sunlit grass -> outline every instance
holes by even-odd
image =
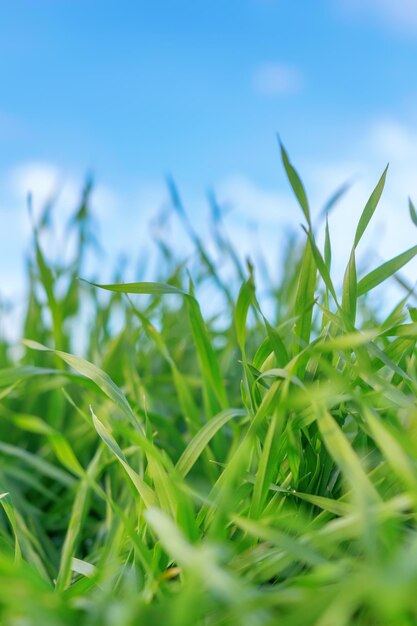
[[[170,183],[173,202],[194,245],[196,257],[187,265],[176,248],[160,244],[164,273],[156,282],[122,282],[120,277],[103,284],[85,280],[84,257],[91,244],[88,186],[69,228],[76,241],[73,259],[51,263],[41,243],[50,226],[46,211],[34,229],[33,253],[28,268],[28,296],[22,338],[25,351],[18,361],[6,338],[0,345],[0,623],[8,626],[70,625],[85,626],[154,624],[163,626],[210,625],[275,626],[412,625],[417,623],[417,417],[416,310],[409,304],[410,292],[394,307],[374,311],[372,290],[391,279],[417,254],[416,246],[364,275],[357,275],[356,254],[384,189],[386,169],[371,195],[359,220],[341,289],[332,282],[331,237],[327,224],[322,252],[302,182],[282,147],[283,166],[302,211],[305,233],[286,253],[280,285],[270,285],[269,320],[256,288],[256,268],[243,266],[219,222],[210,247],[192,230],[174,185]],[[202,302],[216,289],[223,307],[212,320],[202,313]],[[218,268],[228,262],[236,278],[225,282]],[[76,355],[73,351],[79,334],[88,337]],[[410,204],[411,219],[417,223],[414,207]]]

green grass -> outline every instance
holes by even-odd
[[[386,170],[370,196],[359,221],[341,288],[332,283],[331,238],[326,224],[324,250],[319,249],[315,223],[301,180],[282,147],[283,165],[302,211],[305,233],[287,248],[280,285],[269,285],[269,320],[256,286],[256,267],[244,268],[224,231],[212,197],[216,225],[212,243],[203,242],[190,225],[175,186],[170,182],[173,204],[196,250],[187,263],[161,241],[159,282],[123,283],[119,276],[106,286],[79,280],[92,240],[88,185],[66,235],[76,238],[74,256],[67,262],[51,262],[42,245],[49,227],[49,207],[37,223],[27,275],[28,286],[21,355],[3,338],[0,343],[0,624],[7,626],[131,626],[151,624],[165,626],[272,626],[417,625],[417,363],[416,359],[417,311],[409,303],[410,294],[397,272],[417,254],[417,246],[363,275],[356,266],[356,254],[383,191]],[[405,296],[394,308],[377,306],[372,290],[388,280],[401,283]],[[220,303],[217,314],[208,320],[199,307],[211,298]],[[229,265],[227,282],[218,267]],[[417,223],[415,208],[410,204],[411,219]]]

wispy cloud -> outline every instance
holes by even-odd
[[[286,193],[279,192],[277,189],[267,188],[260,186],[248,178],[243,176],[234,175],[223,180],[217,187],[217,192],[222,204],[230,207],[237,211],[241,217],[245,217],[249,221],[256,221],[261,223],[274,224],[282,223],[288,217],[288,197]]]
[[[401,160],[404,167],[409,161],[415,168],[417,154],[417,137],[416,133],[397,121],[390,119],[380,119],[372,125],[370,133],[371,145],[376,153],[384,155],[390,160]]]
[[[50,162],[36,161],[28,161],[14,167],[5,176],[10,196],[13,200],[13,204],[23,207],[29,192],[32,197],[35,216],[39,215],[46,203],[53,199],[55,209],[54,213],[58,216],[58,222],[68,218],[77,207],[81,197],[81,191],[84,183],[83,178],[73,174],[67,174],[56,165]],[[94,187],[91,200],[93,209],[100,217],[106,218],[117,213],[119,199],[116,193],[108,187],[98,183]]]
[[[13,194],[21,200],[25,199],[29,193],[33,196],[36,208],[40,207],[48,201],[51,195],[57,193],[60,182],[61,175],[59,170],[56,166],[46,162],[31,161],[22,164],[13,168],[9,175],[9,185]]]
[[[334,0],[347,14],[367,16],[391,29],[396,29],[408,33],[413,33],[417,32],[417,4],[416,0]]]
[[[417,239],[417,231],[411,222],[408,212],[408,198],[409,194],[417,204],[417,133],[412,127],[395,119],[382,118],[369,121],[366,132],[359,139],[355,138],[346,149],[346,156],[328,160],[319,155],[313,160],[299,159],[296,154],[291,154],[305,184],[312,212],[316,216],[334,191],[349,179],[353,184],[329,218],[333,247],[333,275],[339,285],[348,260],[358,220],[369,196],[386,164],[390,162],[386,186],[381,202],[358,251],[358,267],[361,272],[375,267],[380,263],[414,245]],[[218,185],[219,198],[227,205],[234,207],[236,212],[231,231],[239,247],[250,253],[254,246],[243,225],[249,223],[256,224],[262,234],[262,250],[270,262],[276,261],[274,253],[285,240],[287,230],[296,230],[302,219],[302,214],[287,184],[273,188],[267,188],[246,177],[234,175]],[[417,269],[417,261],[413,262],[401,272],[414,283]]]
[[[0,288],[0,299],[5,296],[13,299],[22,297],[23,282],[22,269],[22,260],[32,235],[32,224],[27,209],[27,196],[31,193],[34,222],[38,221],[46,204],[53,200],[52,216],[53,232],[42,232],[41,242],[49,259],[72,253],[74,241],[68,238],[67,224],[79,205],[85,178],[73,172],[69,172],[53,162],[32,160],[20,163],[0,173],[0,215],[8,229],[0,229],[0,273],[2,277]],[[90,200],[90,206],[94,220],[94,228],[99,228],[95,235],[101,244],[104,255],[100,258],[100,271],[107,272],[107,276],[112,272],[116,260],[124,250],[130,249],[132,258],[149,243],[149,224],[168,197],[164,182],[143,181],[139,184],[135,181],[127,189],[117,190],[100,182],[95,183]]]
[[[280,62],[267,62],[258,66],[255,70],[253,76],[253,85],[256,91],[264,95],[273,96],[283,96],[298,93],[302,88],[304,82],[302,74],[298,68],[288,64]]]
[[[373,187],[387,162],[391,163],[383,199],[359,251],[358,267],[363,271],[415,244],[417,233],[409,218],[407,204],[408,194],[417,202],[417,132],[397,119],[381,118],[369,123],[367,132],[347,146],[344,158],[324,159],[319,154],[311,161],[291,155],[305,183],[313,214],[317,216],[328,197],[346,180],[354,178],[353,187],[330,216],[330,225],[333,244],[333,270],[335,277],[341,277],[350,254],[356,223]],[[230,235],[242,259],[249,254],[255,261],[260,250],[274,275],[278,272],[277,258],[290,230],[298,231],[302,215],[283,175],[277,185],[265,186],[244,173],[222,177],[214,187],[221,206],[227,208],[225,219]],[[78,201],[83,180],[75,175],[64,175],[60,168],[50,163],[28,162],[0,175],[0,213],[8,228],[0,233],[0,264],[3,274],[0,295],[21,292],[20,260],[30,235],[30,226],[25,209],[25,199],[28,191],[33,191],[35,213],[39,214],[42,205],[57,188],[61,190],[53,217],[59,235]],[[93,197],[93,213],[97,216],[100,227],[100,239],[106,252],[106,259],[100,269],[109,275],[115,259],[122,249],[131,250],[133,255],[154,249],[149,240],[151,235],[173,242],[182,255],[188,255],[188,242],[174,214],[161,224],[154,219],[167,204],[167,190],[162,182],[143,181],[139,186],[133,185],[122,191],[97,185]],[[199,233],[206,233],[208,208],[200,195],[185,189],[185,198],[190,217]],[[415,262],[404,273],[413,281],[417,268]],[[52,241],[48,249],[55,250]]]

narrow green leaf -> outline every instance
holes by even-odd
[[[245,346],[246,324],[249,308],[254,299],[255,289],[253,277],[252,274],[247,281],[242,286],[239,293],[234,315],[234,321],[238,342],[242,355],[245,355]]]
[[[111,451],[125,470],[147,508],[156,504],[157,500],[154,492],[129,464],[125,456],[117,443],[110,433],[109,431],[93,412],[92,408],[90,408],[95,429],[100,437]]]
[[[394,432],[391,432],[388,426],[370,409],[362,405],[361,410],[374,438],[376,443],[384,454],[388,462],[394,471],[410,490],[410,493],[417,494],[417,476],[411,459],[409,459],[403,447],[398,439],[396,439]]]
[[[316,565],[323,564],[325,560],[303,539],[294,538],[269,525],[265,525],[260,522],[245,518],[236,515],[232,517],[234,523],[245,532],[271,544],[279,546],[293,557],[297,561],[311,565]]]
[[[62,311],[55,295],[55,279],[51,268],[48,266],[41,249],[37,232],[35,228],[34,234],[36,257],[41,282],[45,291],[49,308],[51,313],[55,346],[58,350],[62,345],[63,337],[62,330],[63,326]]]
[[[326,409],[320,408],[317,421],[322,436],[329,453],[342,471],[346,480],[350,485],[359,500],[367,504],[378,502],[380,499],[361,463],[348,440],[331,414]]]
[[[355,254],[355,249],[353,246],[345,273],[343,282],[342,301],[342,307],[353,327],[355,325],[357,302],[357,280]]]
[[[320,213],[319,219],[323,219],[323,217],[326,217],[326,222],[329,214],[339,202],[344,195],[348,192],[352,185],[352,181],[348,180],[343,183],[331,196],[325,204]]]
[[[380,179],[367,202],[360,218],[355,235],[354,246],[356,248],[366,229],[376,209],[382,194],[385,184],[386,176],[388,168],[388,164]]]
[[[300,340],[295,346],[295,354],[297,354],[303,347],[309,343],[312,323],[312,309],[314,301],[314,296],[316,284],[316,277],[317,269],[311,245],[308,239],[305,247],[299,277],[294,310],[295,315],[299,317],[295,324],[295,335]]]
[[[314,348],[320,351],[331,352],[337,350],[352,350],[359,346],[367,344],[378,335],[378,330],[366,330],[356,332],[341,334],[326,340],[318,342]]]
[[[173,294],[182,295],[185,299],[189,315],[190,322],[194,340],[203,376],[203,384],[206,385],[206,396],[209,398],[214,396],[215,400],[211,404],[217,405],[217,408],[227,408],[227,398],[223,379],[218,362],[217,356],[211,344],[206,325],[203,319],[199,305],[192,293],[187,293],[170,285],[160,283],[138,282],[139,283],[115,284],[109,284],[105,285],[93,283],[88,283],[94,286],[103,289],[121,293],[160,295]],[[215,406],[210,408],[215,411]]]
[[[37,350],[53,352],[71,367],[94,382],[118,407],[136,427],[138,424],[137,418],[133,412],[126,398],[120,389],[105,372],[93,364],[80,357],[64,352],[48,348],[37,342],[29,340],[24,340],[23,343],[29,348]]]
[[[56,587],[59,590],[66,589],[70,582],[72,568],[75,556],[75,551],[79,542],[79,539],[83,524],[85,520],[88,508],[88,495],[91,484],[96,480],[99,470],[100,451],[97,451],[78,485],[72,507],[71,514],[67,530],[61,552],[60,564],[57,578]]]
[[[0,503],[3,508],[6,515],[9,521],[13,531],[15,542],[15,560],[20,562],[21,556],[21,549],[19,541],[19,537],[18,528],[16,517],[14,509],[9,493],[0,493]]]
[[[417,245],[404,252],[388,261],[369,273],[359,281],[357,288],[358,297],[363,295],[371,290],[392,276],[417,255]]]
[[[280,140],[280,145],[282,161],[289,181],[291,186],[303,212],[306,218],[308,226],[311,227],[311,221],[309,205],[304,187],[300,178],[297,172],[290,161],[287,153],[283,145]]]
[[[142,282],[113,284],[99,284],[81,279],[86,283],[95,287],[106,290],[119,293],[131,294],[154,295],[164,295],[171,294],[185,296],[190,296],[186,292],[171,285],[157,282]]]
[[[228,409],[218,414],[205,424],[189,443],[177,463],[176,468],[181,476],[186,476],[216,433],[228,422],[233,418],[246,415],[246,411],[237,409]]]
[[[264,441],[262,452],[259,462],[254,485],[251,508],[251,517],[257,518],[261,515],[262,509],[265,503],[269,488],[270,483],[275,479],[278,470],[276,458],[276,454],[273,454],[274,444],[281,433],[282,429],[282,425],[278,420],[277,412],[275,412],[272,418],[268,428],[267,434]]]
[[[37,367],[35,366],[26,365],[14,368],[8,368],[0,370],[0,387],[8,386],[20,381],[36,376],[62,375],[62,371],[56,369]]]
[[[223,377],[218,360],[217,355],[211,343],[207,328],[202,316],[199,304],[194,297],[187,297],[186,302],[188,310],[190,323],[199,361],[203,379],[203,384],[207,390],[207,395],[214,394],[216,402],[212,402],[211,413],[215,414],[218,410],[227,408],[228,402]]]
[[[327,268],[330,273],[331,265],[331,258],[332,254],[331,247],[331,242],[329,229],[328,218],[326,217],[325,239],[324,252],[324,260]]]
[[[413,222],[416,227],[417,225],[417,212],[413,203],[411,199],[409,197],[409,211],[411,219]]]
[[[283,341],[280,334],[276,328],[273,328],[266,318],[263,316],[264,321],[267,331],[271,346],[276,358],[279,367],[285,367],[288,363],[290,359],[289,358],[287,350]]]
[[[308,240],[312,249],[312,251],[317,268],[327,288],[331,294],[334,300],[339,308],[338,299],[331,279],[329,270],[325,263],[319,250],[314,239],[312,232],[304,229],[308,237]]]

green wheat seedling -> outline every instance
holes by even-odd
[[[302,236],[288,247],[279,284],[269,284],[273,312],[266,315],[257,287],[256,267],[245,268],[225,232],[214,195],[210,197],[214,218],[212,243],[203,242],[191,226],[174,184],[169,182],[173,205],[196,251],[187,262],[161,240],[159,281],[124,283],[119,275],[105,284],[84,280],[84,259],[94,243],[89,200],[92,185],[88,185],[66,233],[76,242],[73,258],[55,264],[46,253],[44,241],[50,227],[49,206],[34,227],[33,250],[27,265],[28,295],[22,333],[25,350],[19,358],[6,337],[0,343],[0,624],[7,626],[133,626],[149,624],[165,626],[282,626],[417,625],[417,366],[416,362],[417,312],[411,305],[412,292],[398,273],[417,253],[416,246],[362,275],[357,269],[357,255],[383,191],[387,170],[382,175],[360,216],[340,290],[332,281],[330,230],[326,221],[322,251],[304,187],[283,146],[281,159],[304,220]],[[403,299],[392,309],[374,306],[373,289],[395,279],[404,287]],[[207,292],[218,292],[219,312],[209,319],[202,305]],[[228,263],[236,279],[225,281],[218,268]],[[342,188],[327,205],[327,213],[346,189]],[[410,202],[410,217],[417,226],[417,213]]]

